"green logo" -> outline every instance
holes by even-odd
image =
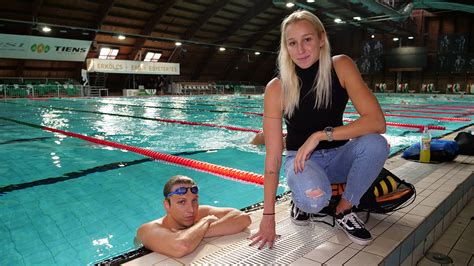
[[[49,52],[50,48],[49,45],[45,45],[41,43],[39,44],[33,44],[30,48],[32,52],[42,53],[46,53]]]

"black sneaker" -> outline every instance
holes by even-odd
[[[372,239],[370,232],[364,227],[364,223],[358,218],[358,216],[349,209],[344,212],[337,214],[335,218],[338,225],[354,243],[361,245],[367,245],[371,243]]]
[[[292,202],[291,203],[291,209],[290,216],[293,223],[300,226],[304,226],[309,224],[309,214],[302,211]]]
[[[328,216],[327,214],[323,213],[312,213],[310,214],[309,215],[309,220],[312,222],[324,222],[324,221]]]

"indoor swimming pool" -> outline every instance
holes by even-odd
[[[263,95],[232,95],[228,96],[173,96],[146,98],[92,98],[10,99],[0,101],[0,213],[0,265],[81,265],[94,263],[135,249],[133,240],[137,227],[164,214],[162,188],[168,177],[178,174],[192,176],[200,186],[200,203],[242,209],[263,201],[263,187],[259,185],[159,160],[133,152],[138,149],[172,155],[250,173],[263,174],[264,148],[248,144],[252,138],[262,127]],[[474,97],[454,95],[416,95],[406,94],[402,96],[392,95],[377,95],[385,113],[388,126],[385,136],[391,146],[391,155],[420,140],[419,128],[430,126],[432,137],[438,137],[472,124],[474,117]],[[358,118],[349,102],[344,118],[346,122]],[[96,143],[113,143],[126,145],[133,148],[128,150]],[[278,195],[287,192],[286,182],[281,176]],[[92,137],[96,142],[86,141],[73,135]],[[53,130],[69,132],[69,136]]]

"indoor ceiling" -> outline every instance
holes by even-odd
[[[120,49],[117,59],[130,60],[142,60],[148,50],[163,53],[159,62],[177,62],[181,64],[181,70],[187,74],[190,79],[202,79],[204,69],[211,68],[222,73],[220,79],[228,79],[228,73],[237,68],[242,61],[252,62],[253,66],[247,70],[255,72],[260,64],[269,58],[274,58],[279,44],[279,27],[283,18],[297,8],[304,8],[317,14],[325,24],[330,34],[353,28],[376,33],[395,33],[403,35],[412,34],[414,29],[412,21],[408,18],[413,8],[413,1],[384,1],[392,3],[393,8],[375,1],[354,0],[350,1],[336,0],[298,1],[278,0],[179,0],[175,1],[165,0],[105,0],[101,1],[83,0],[16,0],[3,5],[0,11],[0,33],[33,35],[94,41],[87,58],[97,58],[100,47],[114,47]],[[40,28],[45,25],[53,29],[47,33],[42,32]],[[286,2],[295,2],[295,6],[291,8],[286,7]],[[119,40],[118,35],[125,35],[125,40]],[[342,23],[335,23],[336,18],[342,19]],[[221,46],[227,49],[223,52],[218,50]],[[181,42],[182,46],[176,46],[175,42]]]

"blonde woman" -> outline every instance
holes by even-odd
[[[369,244],[372,239],[370,232],[366,230],[363,223],[351,209],[359,204],[359,200],[377,176],[383,166],[389,152],[386,140],[380,134],[386,131],[384,116],[377,100],[364,83],[359,72],[351,59],[344,55],[331,56],[327,34],[320,20],[309,11],[296,11],[284,19],[281,26],[281,41],[278,59],[279,76],[268,83],[265,91],[263,128],[266,147],[264,193],[264,209],[259,231],[250,237],[261,249],[267,245],[271,249],[276,238],[275,221],[275,196],[280,174],[282,147],[282,119],[287,125],[286,147],[287,151],[284,167],[284,173],[292,193],[292,206],[290,214],[292,221],[299,225],[309,224],[311,214],[317,213],[328,204],[331,196],[331,183],[346,183],[345,191],[335,210],[337,224],[353,242],[363,245]],[[342,118],[349,98],[361,117],[344,126]]]

